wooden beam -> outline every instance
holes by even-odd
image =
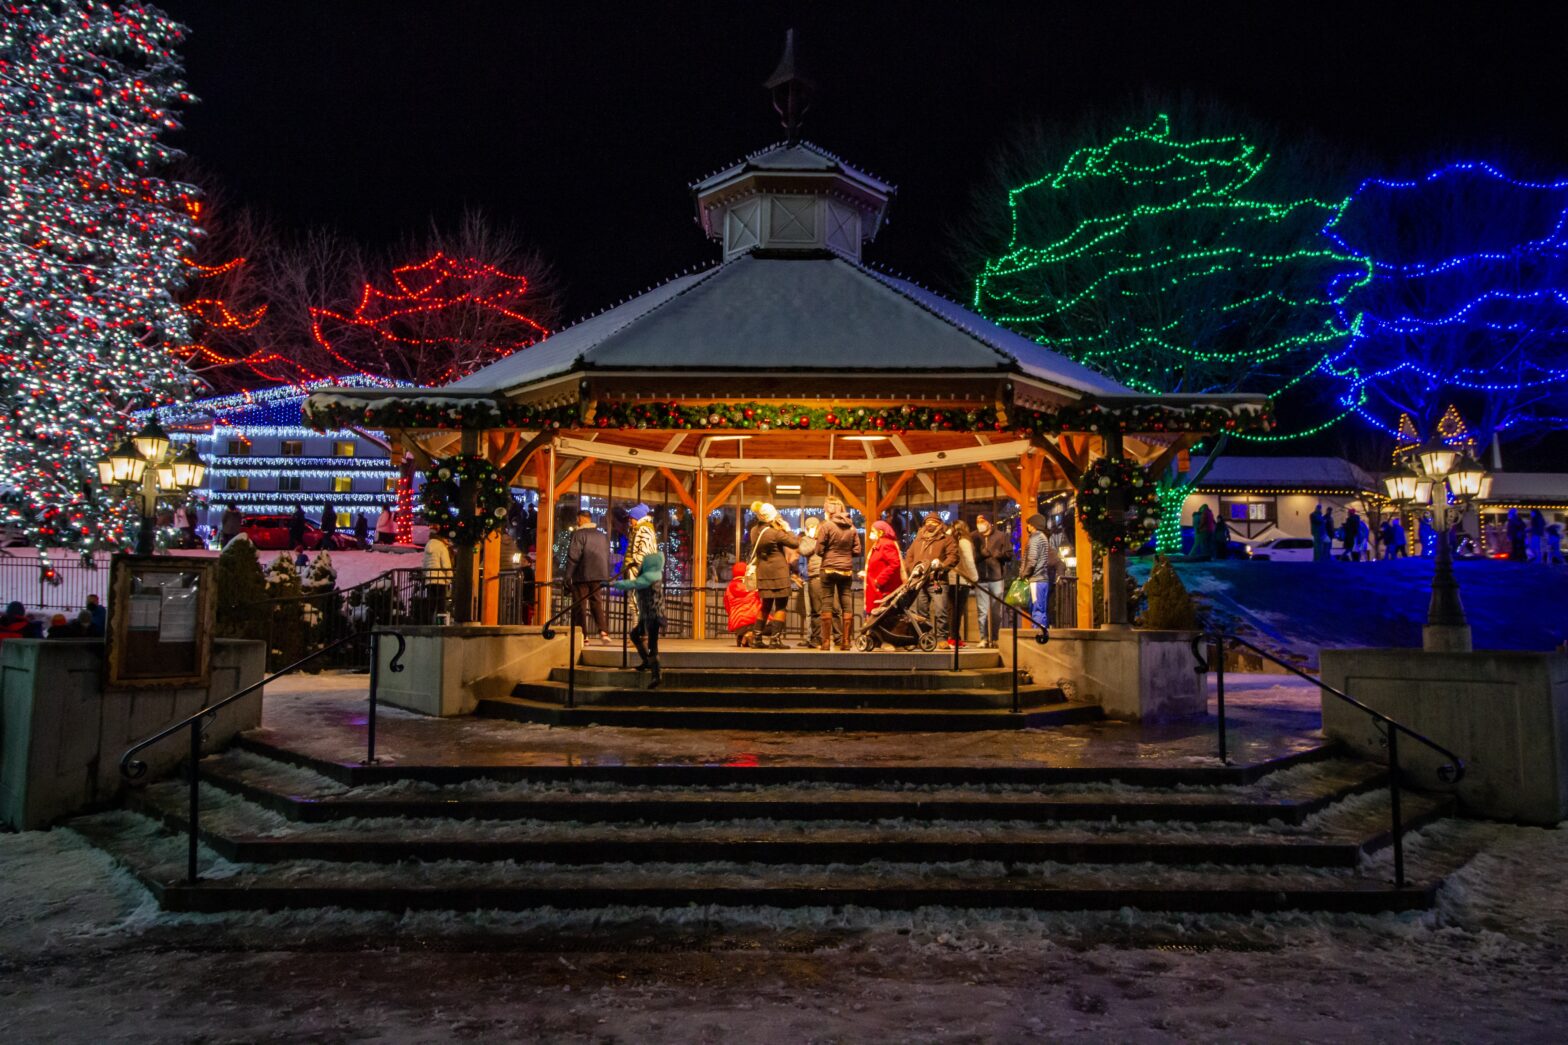
[[[867,515],[866,503],[855,495],[848,486],[836,476],[828,475],[823,478],[837,489],[844,500],[847,507],[860,512],[863,516]]]
[[[589,457],[581,460],[571,468],[563,478],[554,485],[552,500],[557,500],[570,490],[583,473],[594,464],[598,462],[596,458]]]
[[[1083,469],[1065,454],[1061,450],[1052,440],[1041,438],[1032,441],[1037,449],[1044,453],[1048,457],[1060,468],[1064,476],[1076,491],[1081,488]],[[1038,488],[1038,470],[1035,485]]]
[[[708,500],[707,509],[709,513],[724,505],[732,492],[741,484],[751,477],[751,473],[744,473],[731,478],[728,482],[719,492]],[[706,487],[706,473],[698,473],[704,475],[704,487]]]
[[[684,484],[673,471],[665,467],[660,467],[659,471],[675,490],[682,503],[695,515],[699,514],[697,501],[686,488]]]
[[[509,487],[515,485],[525,470],[529,460],[538,449],[548,443],[552,435],[550,430],[538,432],[500,466],[501,478]]]
[[[917,473],[921,483],[933,500],[940,500],[936,485],[933,478],[922,473]],[[901,436],[893,435],[890,439],[890,443],[902,456],[907,457],[915,456],[909,450],[906,443]]]
[[[1170,465],[1181,452],[1196,444],[1204,436],[1194,433],[1182,433],[1163,451],[1145,466],[1150,477],[1157,479]]]
[[[1014,483],[992,462],[980,462],[982,468],[993,476],[999,488],[1017,503],[1022,504],[1023,496],[1019,486]]]
[[[547,445],[542,452],[534,456],[534,465],[539,494],[538,514],[536,523],[535,570],[537,587],[535,621],[541,625],[549,619],[552,606],[552,591],[554,556],[555,491],[554,487],[555,455],[553,446]]]
[[[906,470],[890,485],[886,493],[879,498],[876,507],[876,513],[878,518],[892,506],[898,495],[909,480],[917,474],[914,470]]]

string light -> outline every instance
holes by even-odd
[[[189,103],[176,50],[184,31],[155,8],[78,0],[46,4],[10,5],[0,23],[0,347],[0,467],[7,479],[0,518],[40,548],[69,547],[82,551],[127,545],[133,537],[137,510],[127,499],[113,505],[95,494],[94,461],[125,435],[130,410],[187,397],[190,383],[170,346],[189,342],[189,317],[175,301],[196,230],[182,200],[190,190],[160,177],[177,154],[162,139],[179,127],[175,107]]]
[[[1568,400],[1568,180],[1541,182],[1514,179],[1487,163],[1465,162],[1444,165],[1415,180],[1366,179],[1323,231],[1337,248],[1376,262],[1373,280],[1356,285],[1340,304],[1340,315],[1360,318],[1351,337],[1325,368],[1345,383],[1339,402],[1402,444],[1419,443],[1423,431],[1451,441],[1455,420],[1472,446],[1497,434],[1543,430],[1560,425]],[[1466,427],[1453,400],[1475,407]]]

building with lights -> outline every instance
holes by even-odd
[[[1220,456],[1185,500],[1181,513],[1183,526],[1189,526],[1195,513],[1207,504],[1217,520],[1225,521],[1236,540],[1257,541],[1283,537],[1311,537],[1310,515],[1317,505],[1333,509],[1336,520],[1342,520],[1351,507],[1365,515],[1382,500],[1382,485],[1372,475],[1343,458],[1323,456],[1294,456],[1264,457]],[[1206,462],[1202,456],[1192,458],[1191,469],[1196,472]]]
[[[205,487],[195,493],[197,500],[211,511],[210,525],[215,525],[222,506],[231,502],[247,514],[290,513],[298,505],[312,521],[318,521],[329,501],[337,511],[339,528],[351,528],[356,514],[364,511],[372,526],[382,506],[397,504],[403,477],[399,462],[393,462],[384,436],[380,431],[347,427],[325,431],[304,427],[300,411],[308,392],[289,385],[196,400],[158,409],[158,419],[176,440],[194,437],[198,450],[209,464]],[[361,378],[338,381],[354,387],[396,387],[391,383]],[[409,478],[401,497],[410,505],[419,479]]]

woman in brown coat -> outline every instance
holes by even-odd
[[[812,539],[798,536],[789,530],[774,506],[763,502],[753,502],[752,509],[758,519],[758,524],[754,529],[752,557],[756,568],[756,589],[762,603],[753,645],[782,648],[786,606],[791,593],[791,551],[809,554],[814,548],[814,543],[803,549],[802,544]]]

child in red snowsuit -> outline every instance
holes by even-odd
[[[732,570],[732,579],[726,589],[723,602],[727,617],[727,628],[736,638],[737,646],[749,645],[751,630],[759,618],[761,610],[761,598],[756,590],[747,590],[744,580],[748,565],[743,562],[736,562]]]

